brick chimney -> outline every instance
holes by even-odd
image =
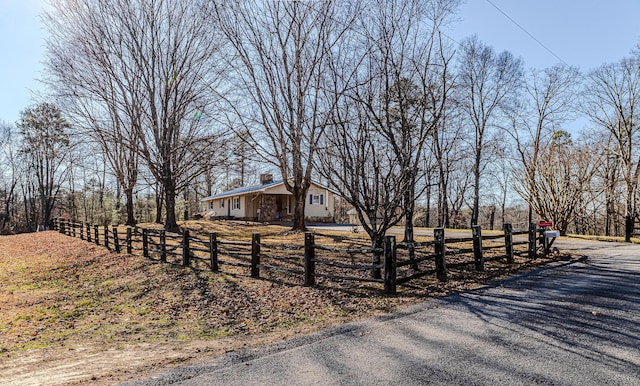
[[[273,175],[269,173],[265,173],[260,175],[260,182],[262,185],[273,182]]]

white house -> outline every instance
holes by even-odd
[[[203,198],[201,202],[206,206],[204,216],[206,218],[226,218],[259,221],[284,221],[291,220],[295,204],[295,200],[291,193],[287,191],[283,181],[273,181],[271,174],[260,175],[261,184],[255,186],[241,187]],[[307,196],[305,211],[305,217],[308,222],[334,222],[335,193],[328,188],[312,181]]]

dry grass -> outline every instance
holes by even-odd
[[[497,278],[544,263],[540,260],[517,259],[513,267],[498,263],[488,264],[485,273],[472,272],[472,266],[455,272],[448,283],[439,283],[432,277],[412,282],[410,286],[400,287],[398,296],[382,296],[381,284],[319,279],[317,288],[302,287],[302,276],[263,270],[261,280],[251,279],[246,268],[221,265],[221,273],[210,272],[204,262],[197,262],[202,269],[165,264],[138,256],[111,253],[102,247],[50,231],[33,234],[0,237],[0,375],[0,384],[22,373],[27,384],[41,369],[50,369],[36,383],[102,382],[109,383],[131,378],[144,371],[191,359],[199,351],[212,355],[243,347],[264,344],[377,314],[391,312],[426,299],[479,286]],[[293,233],[282,227],[234,223],[188,222],[189,229],[203,233],[216,230],[224,240],[247,239],[253,231],[260,231],[264,244],[298,246],[303,244],[303,233]],[[368,247],[367,239],[346,239],[339,232],[317,235],[317,243],[345,248]],[[271,263],[284,267],[300,269],[302,252],[296,249],[270,250],[265,247],[264,254],[287,258]],[[106,351],[114,351],[107,365],[86,363],[87,353]],[[68,372],[68,364],[82,359],[86,361],[73,377],[55,377],[55,368]],[[341,258],[365,264],[368,258],[346,254]],[[34,362],[24,362],[25,356],[43,358]],[[131,352],[138,352],[137,361],[131,362]],[[368,277],[368,271],[363,271],[360,277]]]
[[[625,242],[625,238],[623,237],[612,236],[590,235],[585,235],[569,234],[568,237],[579,239],[588,240],[598,241],[613,242]],[[636,237],[632,237],[629,242],[636,244],[640,244],[640,238]]]

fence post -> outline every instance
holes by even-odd
[[[98,225],[94,225],[94,241],[96,245],[99,245],[99,229]]]
[[[185,229],[183,234],[182,251],[182,265],[187,267],[190,263],[190,255],[189,234],[189,230]]]
[[[533,260],[536,256],[536,224],[534,223],[530,223],[529,225],[528,238],[528,257]]]
[[[132,254],[132,229],[131,227],[127,227],[126,234],[126,244],[127,252],[128,254]]]
[[[260,262],[260,233],[252,233],[251,268],[251,277],[256,278],[260,278],[260,270],[259,266]]]
[[[148,258],[149,257],[148,240],[148,236],[147,229],[142,228],[142,241],[143,247],[142,245],[143,251],[143,256]]]
[[[507,264],[513,264],[514,262],[513,241],[512,228],[512,224],[508,223],[503,224],[505,243]]]
[[[65,224],[64,219],[60,219],[60,221],[59,232],[62,234],[66,233],[65,232]]]
[[[435,250],[435,254],[436,276],[439,281],[444,282],[448,281],[447,276],[446,263],[445,256],[446,252],[445,239],[445,233],[444,228],[434,228]]]
[[[116,226],[113,226],[112,229],[113,238],[115,251],[116,253],[120,253],[121,251],[117,228]]]
[[[385,236],[384,241],[384,293],[388,295],[396,295],[396,265],[397,261],[396,250],[396,241],[395,236]]]
[[[91,239],[91,231],[90,224],[88,223],[86,223],[86,229],[87,241],[89,242],[93,241]]]
[[[160,239],[160,249],[161,251],[160,260],[162,263],[166,263],[166,234],[165,230],[161,230],[159,237]]]
[[[311,232],[305,232],[304,265],[304,286],[313,286],[316,284],[315,279],[315,235]]]
[[[71,223],[72,229],[72,234],[75,239],[76,236],[76,223],[74,222]]]
[[[110,250],[109,239],[109,233],[108,228],[106,225],[103,227],[104,233],[104,246],[108,249]]]
[[[52,230],[57,230],[57,220],[58,219],[54,218],[52,220]]]
[[[80,239],[83,240],[84,240],[84,225],[81,223],[79,223],[80,233]]]
[[[540,238],[541,236],[543,247],[543,255],[545,258],[549,255],[550,251],[549,240],[546,236],[544,231],[541,231]]]
[[[218,258],[218,250],[217,237],[217,233],[209,233],[209,238],[210,260],[210,266],[212,271],[217,272],[219,271]]]
[[[472,228],[473,245],[474,253],[475,271],[484,271],[485,267],[484,264],[484,260],[482,247],[482,243],[481,226],[479,225],[473,225]]]

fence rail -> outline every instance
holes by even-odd
[[[503,234],[483,236],[480,226],[472,226],[472,237],[445,238],[445,230],[441,228],[434,229],[434,241],[407,243],[396,243],[394,236],[386,236],[381,248],[368,248],[358,239],[350,245],[363,245],[361,249],[351,247],[341,248],[317,244],[314,233],[305,233],[304,245],[285,245],[261,242],[259,233],[253,233],[251,241],[221,240],[216,232],[204,236],[191,234],[187,228],[181,234],[136,227],[127,227],[124,233],[118,233],[118,227],[92,225],[54,218],[54,229],[66,235],[83,239],[119,253],[124,252],[131,254],[139,251],[144,257],[176,265],[189,266],[198,261],[214,272],[220,272],[220,266],[230,266],[248,269],[250,277],[261,278],[261,270],[278,272],[300,278],[305,286],[315,286],[317,277],[332,280],[383,283],[385,294],[396,294],[398,285],[404,285],[416,279],[432,275],[442,282],[448,281],[451,270],[459,269],[468,270],[471,265],[475,271],[483,272],[487,261],[497,261],[513,265],[515,254],[536,257],[539,249],[535,244],[543,241],[535,224],[530,224],[528,232],[513,232],[511,224],[504,224]],[[486,258],[483,252],[504,248],[504,254]],[[527,250],[515,252],[514,246],[527,245]],[[526,241],[514,241],[513,236],[528,236]],[[330,236],[336,241],[348,240],[342,237]],[[487,241],[492,245],[482,246]]]

